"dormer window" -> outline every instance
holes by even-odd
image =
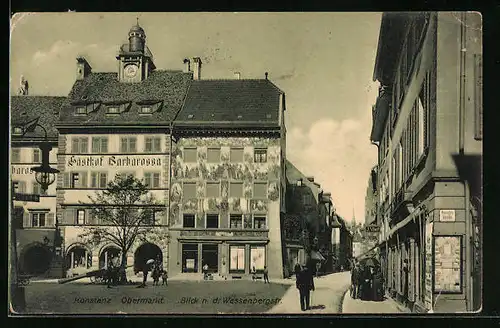
[[[120,112],[118,107],[114,106],[110,106],[108,107],[107,108],[107,114],[119,114]]]
[[[152,112],[152,107],[150,106],[142,106],[140,109],[140,114],[151,114]]]
[[[22,135],[23,133],[23,129],[20,127],[13,127],[13,132],[12,130],[13,135]]]
[[[87,114],[87,110],[86,107],[82,106],[80,106],[76,108],[76,114],[79,115],[85,115]]]

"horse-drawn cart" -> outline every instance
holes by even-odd
[[[102,283],[106,282],[107,276],[107,271],[104,269],[99,269],[101,270],[92,271],[87,273],[87,275],[92,283]]]

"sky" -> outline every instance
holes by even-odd
[[[147,35],[146,44],[153,54],[157,69],[184,69],[183,58],[200,57],[203,63],[201,79],[234,78],[234,72],[240,72],[242,78],[264,78],[265,72],[269,72],[269,79],[286,93],[287,158],[307,176],[314,176],[324,191],[331,192],[337,213],[350,222],[355,213],[357,223],[364,220],[364,202],[370,171],[377,161],[377,148],[370,143],[371,109],[377,97],[378,84],[372,80],[382,13],[309,13],[47,13],[17,14],[11,21],[11,60],[10,64],[11,92],[17,93],[21,74],[29,81],[29,95],[67,96],[74,82],[76,74],[76,57],[82,55],[89,61],[93,71],[117,71],[116,55],[120,45],[127,42],[127,32],[137,19]]]

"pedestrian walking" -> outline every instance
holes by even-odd
[[[162,276],[161,274],[162,280],[162,285],[166,285],[167,287],[168,283],[168,274],[166,270],[162,270]]]
[[[141,285],[138,287],[146,287],[148,272],[149,274],[149,264],[145,263],[144,264],[142,268],[143,277],[143,281]]]
[[[301,310],[305,311],[310,309],[310,292],[315,290],[313,274],[311,268],[311,264],[307,264],[303,269],[297,276],[296,284],[296,288],[299,289]]]
[[[112,261],[108,261],[107,266],[105,270],[105,275],[107,286],[107,288],[111,288],[114,281],[113,276],[113,263]]]
[[[268,271],[267,266],[264,266],[263,279],[264,277],[264,283],[269,283]]]
[[[409,282],[408,279],[409,273],[408,260],[404,258],[402,271],[403,275],[403,292],[404,298],[403,302],[407,305],[408,299],[408,286]]]
[[[253,266],[252,269],[252,279],[254,282],[257,278],[257,274],[255,266]]]
[[[159,286],[159,279],[161,275],[160,267],[157,265],[155,265],[152,271],[153,285]]]
[[[298,263],[296,263],[294,269],[294,274],[296,275],[296,279],[298,278],[298,274],[300,273],[302,269],[300,264]]]
[[[374,290],[373,300],[378,301],[383,301],[384,295],[384,291],[383,286],[384,280],[381,268],[380,267],[376,267],[375,269],[375,273],[373,277],[373,292]]]
[[[353,266],[352,265],[351,276],[351,287],[350,294],[353,299],[355,299],[359,297],[360,283],[360,269],[359,264],[355,262]]]

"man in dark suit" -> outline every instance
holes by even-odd
[[[298,273],[296,282],[296,286],[299,291],[300,295],[300,300],[301,310],[304,311],[310,309],[310,292],[315,290],[313,278],[313,274],[311,269],[311,265],[310,263],[304,267],[302,271]]]

